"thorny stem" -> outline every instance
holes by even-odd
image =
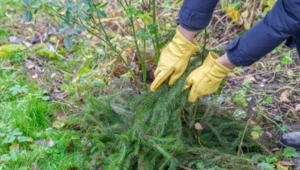
[[[154,42],[152,39],[153,47],[154,45],[155,55],[155,62],[158,63],[159,57],[159,50],[160,52],[159,45],[159,40],[157,36],[157,31],[155,34],[155,38]],[[154,0],[152,0],[152,12],[153,24],[157,24],[156,19],[156,1]]]
[[[128,17],[129,19],[130,21],[133,34],[134,40],[138,54],[139,59],[141,63],[143,75],[144,87],[146,91],[148,87],[147,86],[147,81],[146,83],[147,77],[147,67],[146,62],[145,62],[140,50],[137,40],[136,32],[133,20],[133,17],[132,16]],[[118,0],[118,1],[124,10],[126,14],[128,16],[127,14],[128,14],[124,5],[121,1],[122,0]]]
[[[90,30],[88,30],[89,33],[99,38],[109,46],[117,55],[122,61],[125,65],[128,70],[132,76],[132,78],[133,78],[135,82],[136,80],[134,74],[130,69],[128,64],[122,56],[121,54],[116,48],[109,40],[109,38],[101,22],[102,21],[98,21],[101,23],[99,24],[97,24],[96,22],[94,18],[93,19],[93,24],[96,25],[96,27],[93,28],[97,29],[97,30],[101,33],[101,30],[103,34],[104,32],[105,39],[102,38],[94,33]],[[100,25],[98,28],[100,28],[100,32],[97,28],[97,26],[98,25]]]
[[[146,80],[147,76],[147,68],[146,71],[144,69],[143,72],[143,80],[145,84],[144,89],[146,91],[147,91],[147,87],[146,83],[147,79]],[[143,40],[144,51],[143,58],[145,66],[146,66],[146,39]],[[144,28],[146,31],[147,27],[146,24]],[[143,69],[143,67],[141,68]]]
[[[89,25],[90,27],[95,29],[101,33],[101,32],[104,33],[105,37],[105,39],[104,39],[98,35],[94,33],[91,29],[87,29],[88,32],[98,38],[110,47],[117,55],[122,61],[125,65],[128,70],[132,76],[133,80],[136,81],[136,79],[134,73],[130,70],[129,66],[122,56],[121,54],[116,48],[110,41],[108,36],[102,24],[101,20],[99,20],[100,24],[97,24],[97,23],[93,17],[91,15],[92,22],[94,26]],[[56,16],[65,21],[70,21],[67,19],[56,11],[55,9],[51,8],[48,9],[52,10],[56,15]],[[83,23],[82,19],[78,18],[78,21],[73,19],[72,22],[77,23],[78,23],[79,20],[79,23],[84,26],[87,25]]]
[[[146,39],[143,39],[143,59],[146,64]],[[147,69],[145,72],[142,67],[143,72],[142,70],[143,76],[143,81],[146,85],[147,78],[146,80],[147,74]],[[147,29],[147,26],[144,22],[144,31],[148,30]],[[145,2],[146,1],[142,0],[142,3],[145,7]],[[147,91],[147,86],[144,86],[144,90]]]
[[[153,55],[155,55],[154,59],[156,64],[158,63],[159,59],[159,49],[157,47],[159,46],[156,45],[157,43],[155,39],[157,39],[152,37],[151,40],[154,48],[155,54]]]

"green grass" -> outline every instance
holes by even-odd
[[[8,21],[21,10],[18,9],[21,9],[25,7],[25,4],[24,6],[22,0],[1,0],[0,3],[0,20],[3,21]],[[23,5],[20,5],[21,4]]]
[[[3,44],[7,43],[8,42],[8,38],[12,33],[12,32],[6,29],[1,29],[1,26],[0,29],[0,45]]]
[[[22,132],[28,136],[34,136],[34,131],[39,131],[44,129],[48,126],[50,121],[49,118],[47,118],[51,109],[51,105],[47,102],[43,101],[41,96],[29,94],[30,95],[25,96],[23,99],[10,102],[8,102],[1,104],[0,112],[1,112],[2,121],[6,123],[10,123],[14,128],[19,128]]]
[[[20,74],[20,71],[24,71],[24,64],[16,64],[10,65],[12,58],[0,59],[0,107],[0,169],[33,169],[34,166],[38,169],[51,169],[65,170],[71,168],[79,168],[79,170],[91,163],[87,159],[87,155],[86,150],[90,145],[84,136],[87,136],[83,132],[75,131],[65,128],[56,129],[51,125],[56,119],[57,113],[61,110],[67,110],[66,106],[62,104],[54,104],[50,101],[43,100],[43,89],[33,82],[28,80],[26,74]],[[37,143],[42,140],[45,141],[45,145],[41,146]],[[53,145],[48,142],[53,140]]]
[[[48,101],[43,101],[41,95],[36,92],[30,91],[27,94],[21,97],[17,97],[13,100],[0,103],[0,153],[1,160],[0,163],[0,167],[4,169],[31,169],[32,166],[36,166],[39,169],[54,169],[63,170],[71,168],[79,168],[84,167],[84,163],[86,162],[86,154],[84,150],[89,144],[80,138],[85,135],[83,133],[65,129],[54,129],[51,124],[51,120],[56,117],[50,117],[57,112],[54,105],[53,105]],[[42,144],[38,144],[42,139],[44,142],[44,146],[39,146]],[[20,147],[16,149],[11,149],[16,146]]]
[[[6,153],[1,154],[2,161],[0,163],[0,167],[7,169],[32,169],[29,167],[35,166],[39,169],[51,169],[65,170],[69,168],[83,168],[86,161],[85,153],[83,150],[85,143],[80,142],[80,135],[74,132],[66,130],[62,131],[49,128],[41,132],[35,138],[35,140],[45,140],[45,145],[41,146],[37,144],[32,143],[28,144],[21,144],[22,150],[6,150]],[[54,141],[54,145],[50,147],[48,143],[50,139]]]

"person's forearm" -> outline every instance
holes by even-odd
[[[209,23],[213,14],[215,8],[219,0],[184,0],[183,4],[180,10],[179,15],[180,24],[184,29],[195,32],[199,31],[206,27]]]
[[[184,0],[184,2],[179,15],[180,21],[180,25],[178,28],[180,32],[185,38],[191,42],[193,42],[193,40],[196,34],[201,31],[204,27],[206,27],[211,19],[214,10],[219,0],[209,0],[211,1],[203,0]],[[217,60],[220,63],[226,67],[230,69],[232,69],[235,67],[229,60],[226,54],[225,54]]]
[[[274,6],[264,18],[264,19],[257,23],[251,28],[243,35],[229,44],[227,48],[227,55],[230,62],[237,66],[248,66],[256,62],[283,42],[289,37],[297,34],[300,30],[300,5],[299,0],[278,0]]]
[[[222,55],[220,58],[217,59],[218,62],[227,68],[231,70],[235,68],[236,66],[230,62],[230,60],[228,58],[227,54]]]
[[[197,33],[197,32],[187,30],[180,26],[178,27],[180,28],[178,28],[180,32],[185,38],[191,42],[192,42],[194,38]],[[233,69],[235,67],[229,60],[227,56],[227,54],[225,54],[218,59],[216,60],[224,66],[228,68],[229,69]]]
[[[192,42],[194,38],[197,33],[197,32],[187,30],[180,26],[178,28],[180,32],[185,38],[191,42]]]

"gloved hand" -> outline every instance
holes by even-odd
[[[201,98],[205,95],[210,94],[216,91],[219,87],[221,82],[224,78],[231,70],[227,68],[218,62],[219,55],[215,53],[211,52],[210,52],[204,62],[203,65],[196,69],[192,72],[190,74],[187,78],[185,87],[183,88],[187,89],[191,87],[191,89],[188,100],[190,102],[195,102],[197,98]]]
[[[155,79],[152,83],[150,87],[151,91],[155,92],[166,79],[170,77],[169,84],[167,85],[172,86],[179,77],[183,74],[186,69],[188,63],[192,54],[193,54],[198,50],[200,49],[199,45],[197,44],[195,40],[193,40],[193,43],[188,40],[182,35],[178,29],[177,30],[175,35],[173,38],[172,42],[162,51],[158,66],[154,73]]]

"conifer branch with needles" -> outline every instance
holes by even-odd
[[[97,98],[89,98],[91,112],[86,114],[84,127],[92,133],[99,133],[101,137],[95,140],[104,145],[104,147],[99,147],[90,154],[102,153],[103,156],[99,162],[99,166],[105,169],[176,169],[180,166],[195,169],[198,167],[228,169],[234,165],[236,169],[255,169],[254,162],[249,159],[236,157],[236,152],[242,135],[248,136],[250,132],[246,130],[244,132],[245,122],[236,121],[227,115],[219,114],[219,109],[211,103],[208,107],[199,101],[199,106],[187,104],[188,90],[183,90],[185,79],[190,72],[199,65],[201,58],[195,58],[190,64],[186,73],[172,87],[168,87],[165,83],[156,93],[147,92],[137,95],[134,91],[130,89],[118,92],[113,96],[104,96]],[[253,141],[243,138],[243,145],[248,146],[248,150],[260,148]],[[193,125],[195,124],[195,117],[204,117],[201,122],[204,130],[196,130]],[[232,129],[239,129],[238,133]],[[206,113],[202,108],[207,108]],[[201,142],[202,147],[199,144],[199,139]]]

